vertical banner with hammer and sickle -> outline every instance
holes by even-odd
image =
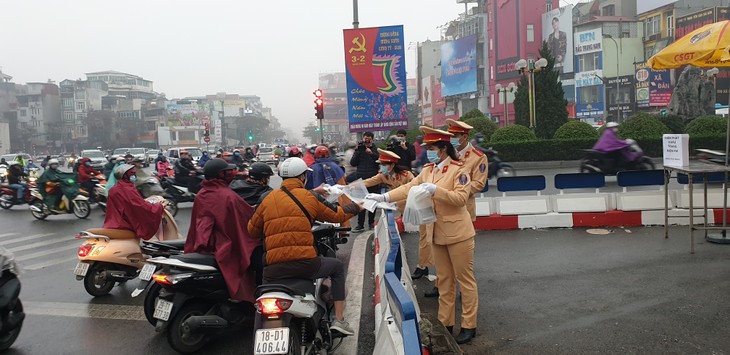
[[[350,132],[377,131],[389,131],[396,128],[406,128],[408,123],[407,108],[405,58],[403,31],[403,26],[390,26],[386,27],[351,29],[344,30],[344,43],[348,97],[348,112]]]

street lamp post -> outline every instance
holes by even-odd
[[[609,39],[613,41],[616,47],[616,95],[615,102],[617,106],[617,122],[621,123],[623,120],[621,106],[619,102],[620,94],[619,65],[620,67],[619,47],[618,42],[609,34],[604,34],[603,37]]]
[[[535,97],[534,73],[543,70],[549,64],[545,58],[541,58],[536,61],[521,59],[514,64],[519,73],[524,74],[527,70],[528,86],[528,93],[530,124],[530,128],[534,128],[536,126]]]
[[[507,92],[511,92],[516,89],[516,84],[515,86],[514,82],[510,82],[507,87],[502,87],[502,85],[498,83],[495,86],[496,91],[499,93],[504,93],[504,102],[503,100],[504,107],[505,123],[505,127],[508,126],[509,122],[508,105],[508,99]]]

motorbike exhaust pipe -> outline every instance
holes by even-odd
[[[185,320],[182,325],[184,327],[193,333],[199,331],[205,332],[208,331],[216,331],[222,329],[228,328],[228,322],[224,319],[219,316],[215,315],[206,315],[204,316],[192,316]]]
[[[128,275],[126,272],[122,271],[114,270],[110,270],[104,272],[103,276],[106,280],[118,282],[125,281],[133,279],[137,275]]]

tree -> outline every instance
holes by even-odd
[[[534,129],[537,137],[547,139],[552,138],[556,130],[568,121],[567,102],[559,77],[559,71],[554,69],[555,60],[544,40],[542,47],[539,51],[540,56],[546,59],[548,63],[546,67],[540,71],[534,73],[535,97],[535,120]],[[529,126],[529,97],[527,76],[530,72],[525,72],[518,85],[514,103],[515,109],[515,123]]]
[[[309,140],[310,142],[315,143],[319,143],[320,141],[320,137],[319,126],[317,123],[311,122],[310,121],[309,125],[304,128],[303,133],[304,138]]]
[[[497,128],[496,124],[488,118],[479,110],[475,108],[462,116],[460,120],[472,126],[473,128],[470,133],[470,138],[473,138],[474,134],[478,132],[482,133],[487,141],[488,141]]]

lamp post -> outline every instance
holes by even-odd
[[[524,74],[527,70],[528,84],[528,93],[530,124],[530,128],[534,128],[536,125],[535,98],[534,73],[540,71],[546,67],[548,63],[545,58],[541,58],[536,61],[521,59],[514,64],[519,73]]]
[[[515,90],[517,86],[513,83],[515,82],[510,82],[507,87],[502,87],[502,85],[498,83],[495,86],[495,90],[499,93],[504,93],[504,102],[503,100],[504,107],[505,123],[505,127],[508,126],[509,122],[508,105],[508,99],[507,92],[511,92]]]
[[[604,34],[603,37],[609,39],[613,41],[616,47],[616,95],[615,102],[617,106],[617,122],[622,123],[623,121],[621,106],[619,102],[620,92],[619,67],[620,63],[619,52],[619,46],[617,41],[609,34]]]

